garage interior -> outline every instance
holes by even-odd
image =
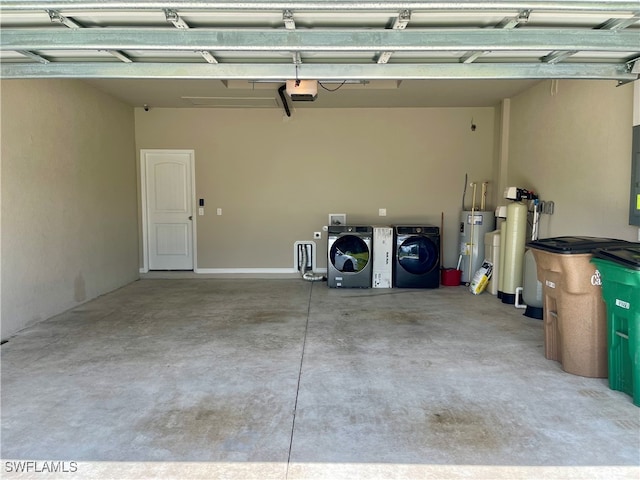
[[[331,0],[280,2],[4,1],[0,4],[1,206],[2,470],[9,477],[19,460],[52,461],[76,462],[82,478],[541,478],[636,478],[640,472],[640,415],[628,395],[608,389],[607,379],[581,377],[564,372],[559,363],[544,358],[542,324],[487,292],[473,296],[465,286],[430,289],[337,289],[301,280],[295,265],[295,242],[314,241],[316,272],[326,271],[328,214],[345,212],[349,223],[368,225],[426,223],[442,226],[442,267],[457,266],[459,218],[465,180],[488,183],[487,211],[505,204],[502,193],[508,185],[526,188],[555,203],[555,212],[540,219],[540,238],[578,234],[639,242],[639,228],[629,223],[633,125],[640,125],[640,8],[636,1],[354,2]],[[144,152],[189,152],[193,161],[191,265],[177,272],[150,264],[144,185]],[[295,101],[278,91],[287,81],[318,82],[315,101]]]

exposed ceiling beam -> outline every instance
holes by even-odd
[[[58,23],[68,27],[69,28],[82,28],[84,27],[74,20],[63,15],[56,10],[48,10],[47,12],[49,16],[52,23]]]
[[[165,9],[164,12],[166,21],[174,25],[176,28],[185,30],[191,28],[180,16],[175,10]],[[197,53],[203,57],[209,64],[214,64],[218,63],[216,59],[210,51],[204,50],[199,50],[195,53]]]
[[[50,63],[51,62],[47,59],[33,52],[27,51],[20,51],[16,52],[20,54],[38,62],[44,64]]]
[[[201,55],[208,63],[213,64],[217,64],[218,62],[216,58],[208,51],[198,51],[197,53]]]
[[[189,25],[183,20],[175,10],[169,9],[164,10],[166,21],[173,24],[175,28],[184,29],[188,29]]]
[[[640,45],[640,31],[583,30],[561,29],[475,29],[381,30],[287,30],[173,29],[149,28],[145,29],[115,28],[65,29],[39,28],[2,29],[0,48],[5,51],[18,50],[34,51],[51,50],[142,50],[187,51],[213,50],[220,51],[259,51],[263,52],[288,51],[344,52],[355,51],[363,52],[378,51],[412,51],[416,52],[484,50],[499,51],[569,51],[637,52]]]
[[[458,11],[463,10],[520,10],[525,9],[562,12],[636,12],[640,10],[637,0],[559,0],[555,1],[541,0],[531,0],[522,2],[507,0],[482,1],[472,0],[444,1],[404,1],[398,2],[331,0],[296,0],[285,2],[266,0],[257,0],[237,2],[180,0],[167,1],[147,0],[110,1],[98,0],[41,0],[37,1],[3,0],[1,9],[19,11],[56,9],[89,10],[160,10],[165,9],[188,10],[254,10],[283,10],[312,11],[340,10],[349,11],[359,10],[380,11],[397,11],[402,9],[431,11],[438,10]]]
[[[632,81],[638,78],[637,74],[632,73],[629,65],[612,65],[600,63],[570,63],[553,65],[546,63],[491,64],[485,63],[415,64],[302,64],[297,70],[293,64],[188,64],[102,62],[98,63],[59,63],[55,64],[15,63],[0,63],[0,73],[3,78],[135,78],[207,79],[264,80],[282,81],[295,78],[325,81],[411,79],[421,80],[438,79],[554,79],[558,78],[587,79],[606,79],[624,81]]]
[[[468,52],[459,59],[463,63],[471,63],[473,62],[480,57],[490,52],[486,51],[477,51],[475,52]]]
[[[512,17],[508,17],[504,19],[501,23],[496,26],[496,28],[511,29],[516,27],[521,24],[527,23],[531,12],[530,10],[521,10],[516,16]]]
[[[376,62],[379,64],[384,64],[388,63],[389,60],[393,54],[393,52],[387,51],[383,52],[381,52],[377,57]]]
[[[636,13],[635,15],[629,18],[613,18],[609,20],[599,27],[600,29],[617,30],[621,30],[630,26],[639,21],[640,21],[640,13]]]
[[[395,30],[404,30],[410,21],[411,19],[411,11],[407,9],[403,9],[394,20],[391,28]]]
[[[49,16],[52,23],[58,23],[63,25],[71,29],[81,29],[85,27],[79,23],[71,18],[66,17],[56,10],[48,10],[47,12]],[[107,49],[109,50],[103,50],[121,61],[128,63],[131,63],[132,61],[125,53],[117,50]]]
[[[408,24],[411,18],[411,14],[410,10],[405,9],[398,14],[395,18],[391,27],[391,29],[396,30],[404,30]],[[380,64],[384,64],[388,62],[393,53],[394,52],[388,51],[384,51],[379,54],[376,61]]]
[[[633,17],[625,19],[613,18],[608,20],[597,28],[599,30],[603,30],[618,31],[628,27],[637,21],[640,16],[640,13],[636,13]],[[554,51],[541,58],[541,61],[554,64],[564,60],[579,52],[575,51],[563,50],[565,51]]]
[[[541,58],[541,61],[546,63],[555,64],[562,61],[571,56],[577,53],[577,51],[554,51],[545,56]]]
[[[527,23],[529,18],[530,10],[523,10],[513,17],[508,17],[503,19],[495,28],[502,29],[506,29],[506,30],[515,28],[521,24]],[[460,61],[463,63],[472,63],[478,58],[487,54],[491,51],[471,51],[460,57]]]
[[[124,53],[120,51],[116,50],[107,50],[105,51],[121,61],[127,63],[131,63],[132,61],[130,57]]]

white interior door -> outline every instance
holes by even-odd
[[[193,182],[194,156],[192,151],[144,150],[142,154],[146,189],[146,221],[148,265],[149,270],[194,270],[193,241],[194,236],[193,213]]]

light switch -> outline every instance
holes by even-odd
[[[219,216],[223,215],[222,214],[222,208],[217,208],[217,210],[216,214]]]
[[[385,216],[387,215],[387,211],[386,208],[380,208],[379,211],[379,216]]]

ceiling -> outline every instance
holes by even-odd
[[[80,78],[134,106],[167,107],[225,107],[282,108],[278,87],[288,80],[318,80],[318,96],[315,102],[293,102],[295,107],[365,107],[486,106],[515,95],[543,79],[599,79],[625,83],[637,79],[640,72],[640,1],[593,1],[589,0],[525,1],[392,2],[325,0],[279,2],[260,0],[238,2],[210,1],[95,0],[29,1],[0,0],[0,75],[4,78]]]

